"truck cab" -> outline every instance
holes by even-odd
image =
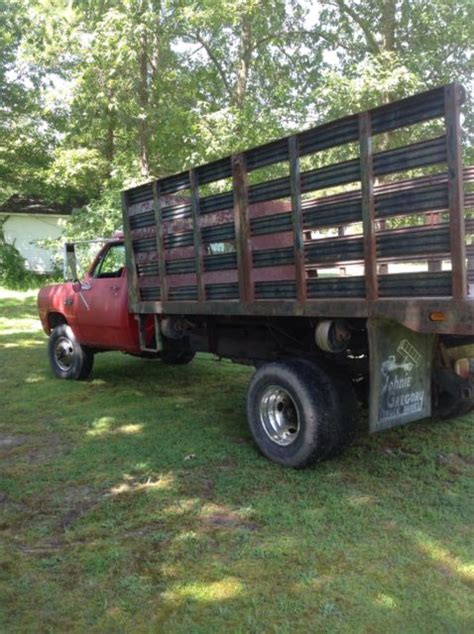
[[[72,358],[75,347],[80,346],[86,351],[83,356],[92,358],[94,352],[105,350],[118,350],[139,355],[140,349],[137,321],[129,311],[128,300],[127,270],[125,266],[125,251],[122,235],[120,235],[104,243],[82,280],[73,279],[64,283],[46,286],[39,291],[38,300],[38,310],[43,329],[53,342],[50,352],[50,361],[57,360],[60,376],[64,378],[86,378],[73,376],[77,373],[84,374],[79,368],[73,368]]]

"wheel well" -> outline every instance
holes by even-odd
[[[63,324],[67,324],[67,321],[65,317],[60,313],[56,312],[52,312],[48,314],[48,327],[49,331],[53,330],[56,326]]]

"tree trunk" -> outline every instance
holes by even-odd
[[[381,20],[382,44],[382,50],[386,52],[394,52],[396,45],[396,0],[385,0],[383,4]]]
[[[242,112],[245,102],[252,54],[252,31],[251,18],[248,13],[243,13],[241,20],[240,29],[239,54],[237,65],[237,75],[233,90],[232,101],[232,105]]]
[[[381,48],[381,52],[391,54],[396,51],[396,0],[384,0],[382,7],[381,24],[381,33],[382,39]],[[396,99],[396,94],[385,91],[383,95],[384,104]]]
[[[111,178],[112,167],[115,154],[115,140],[116,118],[115,110],[111,109],[107,109],[106,116],[107,126],[105,139],[104,156],[107,162],[107,177]],[[113,92],[110,90],[108,94],[109,101],[111,101],[113,97]]]
[[[138,100],[139,108],[138,132],[139,154],[139,161],[141,174],[144,178],[148,178],[149,174],[148,123],[149,90],[148,87],[148,39],[145,30],[143,30],[140,39],[139,64]]]

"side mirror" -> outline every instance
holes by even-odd
[[[91,289],[91,285],[90,283],[86,281],[81,281],[77,279],[73,281],[72,288],[75,292],[77,292],[86,291]]]

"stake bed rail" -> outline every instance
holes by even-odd
[[[474,167],[462,168],[459,115],[465,89],[455,83],[357,114],[137,187],[123,193],[123,212],[129,285],[129,303],[131,312],[165,314],[342,317],[386,317],[417,331],[474,335],[474,302],[469,293],[469,276],[466,263],[474,257],[473,248],[466,244],[466,234],[474,233],[474,219],[466,219],[464,208],[474,206],[474,194],[464,191],[464,183],[474,180]],[[342,147],[356,157],[320,166],[318,159],[329,155],[329,161]],[[421,129],[426,138],[409,143],[411,126]],[[208,191],[219,182],[228,181],[226,191]],[[264,168],[270,176],[261,182],[252,182]],[[311,169],[302,169],[312,159]],[[327,195],[313,197],[318,190]]]

